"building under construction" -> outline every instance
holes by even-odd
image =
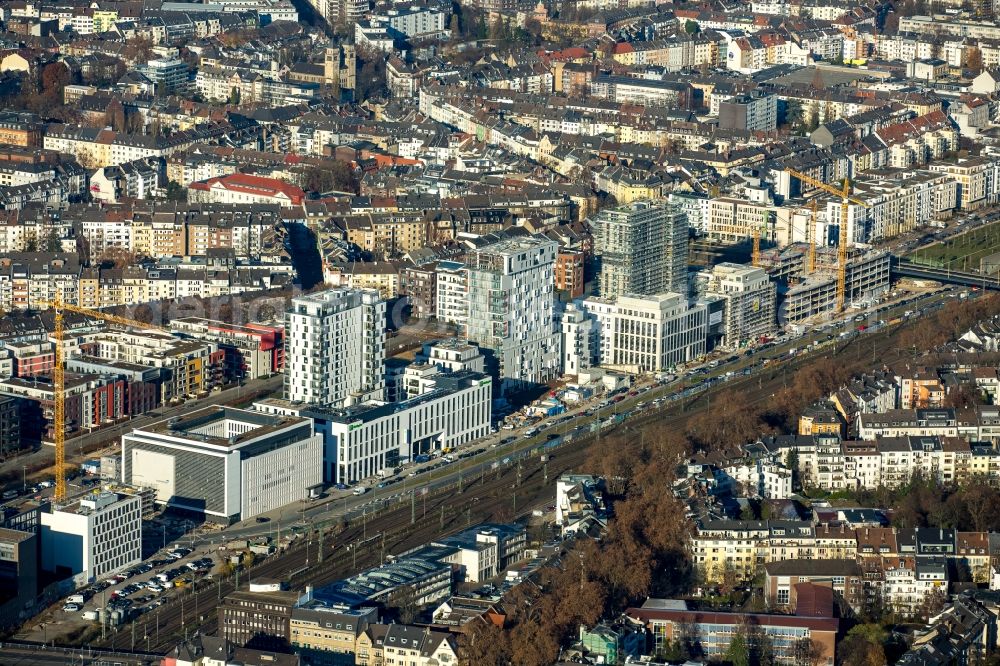
[[[803,242],[784,247],[761,251],[760,266],[765,269],[778,284],[779,306],[779,319],[789,323],[800,322],[819,315],[835,314],[837,310],[837,287],[838,255],[836,247],[817,247],[815,269],[810,275],[808,268],[809,246]],[[845,301],[847,305],[869,300],[884,294],[890,287],[890,255],[886,252],[853,248],[848,248],[845,281]]]

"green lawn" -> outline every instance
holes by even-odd
[[[915,263],[958,270],[979,270],[981,258],[1000,252],[1000,223],[993,223],[970,231],[950,239],[945,242],[936,243],[916,250],[908,256]]]

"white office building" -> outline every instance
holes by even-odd
[[[776,326],[776,286],[764,269],[745,265],[725,262],[717,265],[699,275],[700,291],[710,298],[721,298],[724,304],[721,346],[732,349],[762,336],[774,333]]]
[[[111,492],[99,492],[86,496],[78,502],[68,506],[54,508],[51,512],[40,514],[42,569],[59,575],[73,576],[77,583],[83,585],[141,562],[141,500],[139,496],[121,495]]]
[[[255,404],[255,409],[270,414],[284,414],[311,418],[323,439],[323,476],[328,483],[354,483],[411,460],[415,456],[448,450],[489,434],[491,421],[492,379],[484,374],[469,372],[449,373],[422,365],[421,380],[420,395],[395,403],[374,402],[337,409],[323,409],[283,400],[265,400]]]
[[[582,301],[582,308],[597,321],[599,346],[598,357],[603,367],[632,372],[659,372],[669,370],[680,364],[689,362],[705,353],[708,329],[708,310],[705,303],[690,303],[686,297],[676,293],[665,293],[653,295],[628,295],[613,299],[595,298]]]
[[[620,207],[601,211],[593,221],[594,251],[600,263],[598,287],[601,297],[613,299],[626,294],[650,295],[671,291],[687,295],[687,262],[688,218],[683,210],[664,201],[657,202],[640,200]]]
[[[385,383],[384,376],[386,303],[376,290],[337,288],[294,298],[286,315],[285,394],[288,399],[328,407],[335,407],[383,398]]]
[[[306,418],[268,414],[226,407],[212,406],[136,429],[122,438],[122,479],[125,483],[155,490],[157,503],[204,514],[207,519],[227,523],[243,520],[307,498],[309,490],[322,484],[322,438],[314,433],[312,423]]]
[[[498,368],[497,374],[505,389],[515,388],[522,383],[541,383],[558,376],[560,363],[559,338],[553,322],[554,270],[558,244],[546,238],[528,237],[506,239],[472,250],[469,255],[467,296],[468,300],[468,317],[466,327],[466,339],[494,352]]]

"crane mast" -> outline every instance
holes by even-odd
[[[64,358],[65,312],[73,312],[88,317],[131,328],[166,330],[163,326],[150,324],[65,303],[57,296],[54,301],[42,303],[54,309],[54,348],[55,352],[53,372],[53,441],[55,449],[55,489],[54,500],[59,501],[65,500],[67,492],[66,487],[65,461],[66,455],[65,379]]]
[[[846,304],[846,280],[847,248],[849,241],[847,231],[849,208],[851,202],[868,208],[866,203],[851,197],[851,183],[846,177],[840,190],[824,182],[790,168],[786,168],[789,174],[814,187],[840,198],[840,219],[838,241],[838,255],[837,278],[836,307],[838,312],[842,312]],[[810,256],[810,262],[814,261]]]
[[[817,202],[813,200],[811,208],[811,217],[806,236],[809,245],[808,270],[810,274],[815,271],[816,257],[816,247],[815,230],[817,215]]]

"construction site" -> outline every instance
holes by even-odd
[[[809,272],[810,245],[803,243],[797,243],[785,247],[762,250],[760,254],[760,264],[779,285],[778,295],[785,321],[793,323],[806,321],[814,317],[838,312],[838,271],[840,262],[837,247],[816,247],[815,252],[815,270]],[[890,256],[888,252],[848,247],[844,275],[844,297],[847,305],[870,301],[888,292],[890,284]]]

